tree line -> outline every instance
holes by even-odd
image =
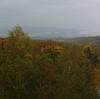
[[[0,99],[98,99],[98,95],[97,90],[99,89],[100,79],[100,51],[100,45],[90,46],[92,45],[77,45],[69,43],[64,42],[60,42],[49,40],[34,40],[29,37],[23,30],[20,26],[16,26],[10,31],[8,31],[8,37],[0,42]]]

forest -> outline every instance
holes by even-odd
[[[100,46],[99,44],[95,45],[91,45],[87,44],[79,45],[71,43],[66,42],[62,42],[50,40],[35,40],[30,38],[27,33],[25,33],[21,27],[22,26],[15,26],[12,30],[8,31],[8,36],[4,39],[0,39],[0,99],[99,99],[99,96],[97,91],[100,90]]]

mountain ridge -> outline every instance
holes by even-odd
[[[83,34],[80,34],[78,33],[84,30],[72,29],[68,29],[56,27],[36,27],[28,26],[24,26],[22,27],[25,32],[29,34],[29,36],[35,36],[33,37],[38,36],[42,36],[43,38],[43,36],[48,38],[49,36],[49,38],[52,37],[50,38],[54,37],[52,38],[59,37],[75,37],[79,36],[77,37],[84,36],[85,36],[83,32]],[[8,28],[0,28],[0,36],[6,36],[8,32],[8,30],[12,30],[11,27],[6,27]]]

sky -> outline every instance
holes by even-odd
[[[13,27],[17,25],[17,24],[23,26],[30,26],[35,27],[37,26],[42,27],[56,27],[65,28],[80,29],[86,31],[95,31],[92,33],[96,33],[99,34],[100,28],[100,0],[0,0],[0,28],[11,27]]]

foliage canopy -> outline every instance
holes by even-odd
[[[87,49],[89,48],[86,46],[80,46],[68,43],[52,41],[52,40],[43,41],[33,40],[22,30],[21,26],[16,26],[9,32],[8,36],[4,42],[4,44],[1,44],[0,47],[3,47],[3,49],[0,49],[0,99],[97,99],[98,96],[96,88],[97,84],[96,79],[94,79],[95,75],[99,75],[99,70],[97,74],[94,72],[98,70],[99,69],[95,67],[97,61],[93,61],[95,62],[95,65],[92,61],[93,58],[89,57],[90,54],[95,55],[95,51],[92,47],[93,51]],[[99,62],[97,66],[100,66]],[[95,58],[99,59],[100,55],[99,57]]]

